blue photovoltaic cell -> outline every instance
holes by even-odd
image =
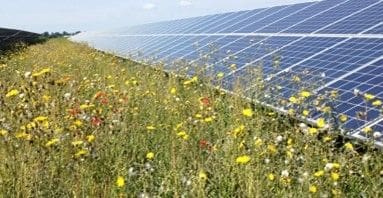
[[[163,58],[172,60],[173,59],[177,59],[183,57],[190,60],[194,57],[195,59],[198,56],[197,51],[198,46],[203,42],[202,44],[211,42],[222,36],[211,36],[207,37],[201,36],[192,36],[194,37],[187,38],[186,42],[187,42],[185,46],[187,46],[185,49],[185,47],[180,50],[176,48],[170,48],[164,52],[160,52],[158,55],[160,59]],[[192,54],[194,55],[189,55],[189,57],[184,57],[184,56],[188,54]]]
[[[251,11],[255,14],[245,20],[239,21],[231,26],[223,29],[224,30],[219,31],[219,33],[223,33],[242,32],[246,32],[242,30],[244,29],[250,26],[250,25],[259,21],[266,17],[271,15],[281,9],[283,9],[288,6],[282,6],[278,7],[271,8],[265,9],[260,10],[262,11]]]
[[[380,24],[382,25],[379,25],[376,27],[364,33],[369,34],[383,34],[383,23],[381,22]]]
[[[309,6],[303,10],[300,11],[277,22],[269,25],[255,32],[272,33],[274,33],[279,32],[285,29],[302,22],[302,21],[310,19],[313,15],[318,15],[318,10],[319,12],[333,7],[341,3],[342,3],[346,2],[343,0],[334,0],[330,1],[323,1],[315,3],[314,2],[312,6]]]
[[[206,23],[197,24],[195,27],[185,32],[188,33],[202,33],[205,31],[209,31],[209,29],[213,28],[220,25],[220,24],[225,22],[225,21],[229,20],[237,14],[232,12],[231,13],[227,13],[218,15],[214,17],[211,17],[209,21]]]
[[[207,33],[216,33],[221,31],[228,27],[229,27],[235,24],[240,21],[242,21],[250,17],[256,13],[260,11],[261,10],[256,10],[254,11],[245,11],[236,13],[236,15],[232,17],[231,17],[226,21],[218,24],[214,27],[209,29],[210,30],[205,30],[202,32]]]
[[[350,0],[342,4],[323,13],[295,26],[284,31],[282,32],[291,33],[310,33],[319,30],[319,29],[331,24],[331,23],[341,19],[350,15],[357,11],[358,11],[372,4],[377,2],[378,0]]]
[[[320,31],[317,33],[331,33],[354,34],[362,32],[367,29],[372,27],[382,21],[383,17],[383,2],[382,2],[378,4],[346,19],[332,25],[327,28]]]
[[[259,20],[249,23],[235,31],[233,32],[239,32],[244,33],[255,32],[260,29],[269,24],[272,23],[277,20],[281,19],[290,15],[295,11],[302,9],[312,4],[313,3],[301,3],[303,4],[298,4],[290,6],[285,6],[278,10],[273,13],[273,14]]]
[[[304,89],[311,90],[314,95],[322,95],[320,99],[308,99],[304,105],[309,114],[304,118],[313,123],[317,118],[329,116],[322,109],[331,108],[334,117],[344,114],[349,118],[345,123],[337,123],[351,137],[363,139],[374,138],[371,134],[364,134],[360,129],[370,125],[375,132],[375,136],[383,135],[383,116],[381,107],[371,104],[376,100],[383,100],[383,2],[376,0],[326,0],[314,2],[205,16],[146,24],[104,32],[94,33],[85,32],[71,38],[76,41],[85,41],[95,48],[146,63],[162,62],[166,71],[180,71],[184,65],[203,67],[205,76],[211,79],[213,83],[231,92],[239,81],[244,89],[243,96],[256,99],[280,110],[296,109],[297,116],[302,116],[302,107],[289,101],[290,97],[295,96]],[[376,97],[368,102],[364,97],[365,92]],[[383,148],[382,137],[375,138]],[[188,70],[188,75],[195,75],[195,70]],[[217,79],[217,73],[223,73],[223,78]]]
[[[210,63],[212,64],[210,73],[213,75],[219,72],[222,72],[226,74],[230,73],[232,71],[230,67],[233,64],[235,64],[237,69],[239,70],[249,64],[255,65],[260,61],[256,61],[267,55],[289,43],[293,41],[299,39],[295,37],[270,37],[266,38],[258,37],[249,37],[244,39],[241,43],[233,43],[225,47],[220,51],[224,53],[228,51],[232,52],[233,59],[224,59],[221,57],[216,61]],[[227,81],[228,76],[223,81]],[[225,43],[225,41],[223,40],[220,42]]]

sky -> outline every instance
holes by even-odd
[[[58,32],[66,31],[70,32],[79,31],[90,31],[105,30],[153,22],[183,18],[234,11],[246,10],[281,5],[307,2],[313,0],[0,0],[0,27],[12,28],[26,30],[41,33],[47,31],[51,32],[60,31]]]

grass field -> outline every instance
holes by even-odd
[[[0,60],[0,197],[298,197],[383,197],[383,153],[368,146],[361,152],[356,152],[356,145],[351,141],[336,141],[338,135],[304,125],[262,107],[250,104],[240,98],[211,89],[197,78],[185,79],[166,74],[158,70],[98,52],[80,44],[76,44],[64,39],[55,39],[43,44],[33,46]]]

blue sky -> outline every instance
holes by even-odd
[[[36,32],[53,31],[72,31],[103,30],[151,22],[197,16],[232,11],[245,10],[278,5],[290,4],[311,1],[313,0],[0,0],[0,27],[4,27],[22,29]]]

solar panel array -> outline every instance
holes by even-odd
[[[71,38],[76,41],[85,41],[95,48],[146,63],[163,63],[166,71],[178,71],[180,63],[203,67],[206,75],[213,77],[219,75],[224,77],[212,83],[222,83],[223,89],[233,91],[236,82],[241,82],[246,89],[243,96],[256,100],[283,112],[290,113],[313,123],[320,118],[326,118],[329,123],[338,124],[348,136],[364,140],[374,140],[376,145],[383,146],[383,118],[382,114],[383,90],[383,0],[326,0],[321,1],[212,15],[147,24],[106,32],[83,33]],[[303,97],[298,94],[305,90],[316,96]],[[341,116],[344,123],[340,124],[333,116]],[[262,88],[255,82],[261,76]],[[195,75],[192,70],[188,72],[190,76]]]
[[[1,55],[7,51],[14,47],[14,45],[21,42],[25,44],[30,44],[38,42],[39,37],[40,35],[35,33],[24,31],[12,29],[0,28],[0,55]]]

